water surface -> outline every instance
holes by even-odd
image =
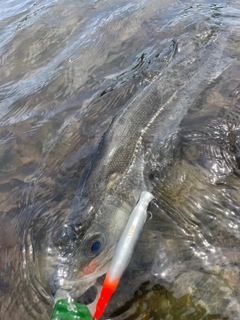
[[[180,53],[182,41],[205,43],[216,32],[224,33],[223,58],[229,60],[229,66],[196,100],[176,132],[166,139],[147,168],[159,200],[150,207],[153,218],[148,221],[128,269],[105,314],[105,318],[128,319],[240,319],[239,289],[239,275],[240,258],[239,253],[240,225],[239,172],[240,160],[239,95],[240,71],[239,52],[240,30],[240,6],[236,0],[224,1],[129,1],[23,1],[15,0],[3,2],[0,17],[0,226],[0,319],[49,319],[53,302],[45,269],[46,261],[43,257],[42,244],[52,243],[53,236],[68,213],[83,169],[102,135],[108,128],[113,118],[123,110],[128,100],[150,83],[166,65],[173,44],[177,42]],[[177,87],[188,80],[179,78],[176,72],[174,83]]]

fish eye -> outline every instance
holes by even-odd
[[[92,238],[87,241],[87,248],[86,252],[87,256],[92,257],[94,257],[98,255],[102,250],[105,244],[106,240],[104,235],[98,234],[91,237]]]

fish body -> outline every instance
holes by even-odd
[[[122,113],[115,118],[108,130],[102,138],[85,169],[82,176],[69,214],[59,235],[59,256],[52,280],[53,287],[57,290],[66,290],[74,297],[78,297],[96,282],[97,278],[106,273],[117,243],[132,211],[136,205],[142,191],[148,191],[154,193],[153,187],[146,170],[155,154],[161,148],[165,139],[178,130],[179,125],[193,103],[213,79],[217,78],[229,65],[230,61],[222,58],[224,43],[224,36],[220,31],[205,41],[194,39],[190,40],[186,37],[179,45],[180,51],[176,52],[157,77],[139,93],[130,100]]]

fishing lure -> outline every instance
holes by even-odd
[[[152,194],[144,190],[141,195],[139,200],[136,206],[131,214],[127,224],[118,243],[111,263],[106,275],[102,289],[96,306],[96,310],[94,314],[94,319],[99,319],[103,313],[107,304],[111,297],[114,291],[115,291],[123,273],[128,265],[132,255],[135,246],[145,222],[147,217],[147,208],[151,200],[154,198]]]

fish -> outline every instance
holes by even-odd
[[[151,183],[147,169],[154,154],[163,147],[165,142],[172,134],[177,132],[179,125],[195,101],[213,80],[217,79],[231,64],[231,59],[223,57],[224,45],[227,35],[226,31],[218,30],[206,39],[194,38],[188,38],[187,34],[179,40],[178,45],[174,47],[174,51],[171,58],[157,76],[143,89],[135,94],[128,102],[122,113],[115,118],[97,146],[83,172],[69,213],[64,222],[63,228],[59,231],[56,243],[55,252],[56,265],[50,280],[53,292],[65,296],[66,292],[74,298],[78,298],[92,286],[96,283],[97,279],[106,273],[114,253],[117,244],[131,213],[136,205],[142,191],[148,191],[154,195],[155,191]]]

